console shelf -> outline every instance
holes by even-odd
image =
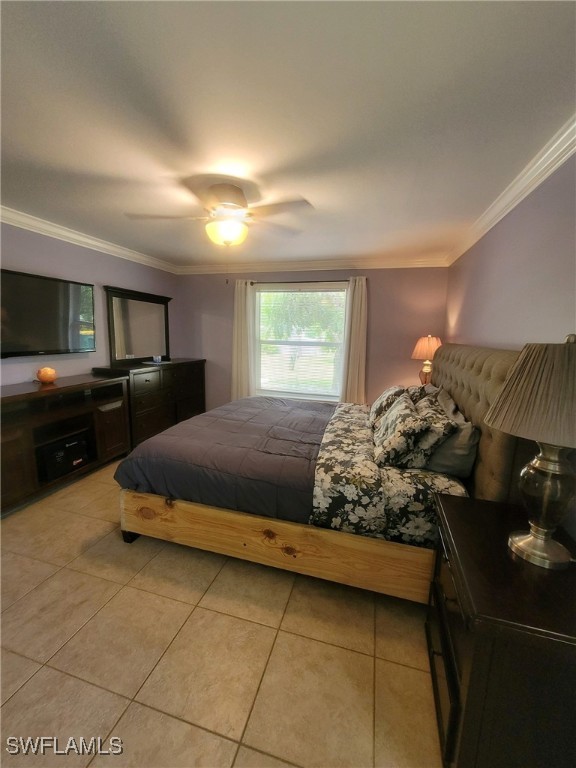
[[[87,374],[58,379],[54,384],[43,385],[38,382],[29,382],[1,387],[2,437],[2,473],[1,504],[3,513],[68,480],[72,474],[86,472],[127,452],[130,447],[128,415],[127,378],[122,376],[112,379]]]

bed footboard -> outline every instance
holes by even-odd
[[[254,562],[422,603],[427,603],[435,554],[433,550],[243,513],[123,489],[121,493],[121,528],[124,533],[141,534]]]

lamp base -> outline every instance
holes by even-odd
[[[571,554],[563,545],[551,538],[537,535],[534,531],[520,531],[510,534],[508,541],[509,548],[518,556],[536,565],[549,569],[563,569],[569,567],[571,560]]]
[[[566,568],[571,563],[571,554],[564,546],[552,539],[552,534],[565,517],[574,500],[576,489],[576,478],[566,457],[567,449],[539,442],[540,453],[522,469],[519,485],[521,498],[528,512],[530,531],[522,531],[511,534],[508,543],[511,550],[520,557],[538,566],[550,569]]]
[[[422,385],[426,385],[426,384],[430,383],[432,373],[432,364],[431,360],[425,360],[422,368],[419,373],[419,377]]]

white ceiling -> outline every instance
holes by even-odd
[[[113,245],[109,250],[178,272],[219,270],[223,265],[266,267],[447,264],[461,253],[474,225],[560,129],[572,126],[575,110],[575,3],[569,2],[13,2],[3,0],[2,13],[2,199],[4,220],[38,226],[37,218]],[[208,173],[232,174],[255,181],[265,202],[301,195],[313,203],[314,211],[274,217],[273,221],[297,226],[300,233],[291,237],[255,223],[244,245],[226,250],[208,242],[201,221],[130,220],[125,213],[202,215],[201,204],[181,182],[186,176]]]

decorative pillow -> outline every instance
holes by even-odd
[[[425,384],[427,385],[413,386],[409,386],[406,390],[414,404],[418,403],[421,400],[428,395],[435,394],[439,392],[438,388],[431,384]]]
[[[475,459],[480,435],[480,431],[467,421],[450,396],[445,390],[440,390],[437,397],[439,403],[449,418],[458,424],[456,432],[447,438],[434,452],[426,464],[426,469],[465,479],[470,476]]]
[[[382,466],[406,466],[402,463],[405,456],[413,450],[416,439],[429,429],[427,421],[419,416],[408,394],[404,392],[398,396],[381,418],[374,433],[374,456],[376,463]]]
[[[405,386],[395,385],[384,390],[380,396],[373,403],[370,410],[369,420],[372,427],[376,428],[376,424],[400,395],[405,392]]]
[[[417,415],[427,422],[429,427],[427,431],[418,436],[414,443],[413,449],[402,458],[401,463],[395,465],[405,468],[424,468],[435,450],[451,435],[457,431],[457,423],[448,417],[437,399],[437,395],[431,394],[418,401],[415,407]]]

